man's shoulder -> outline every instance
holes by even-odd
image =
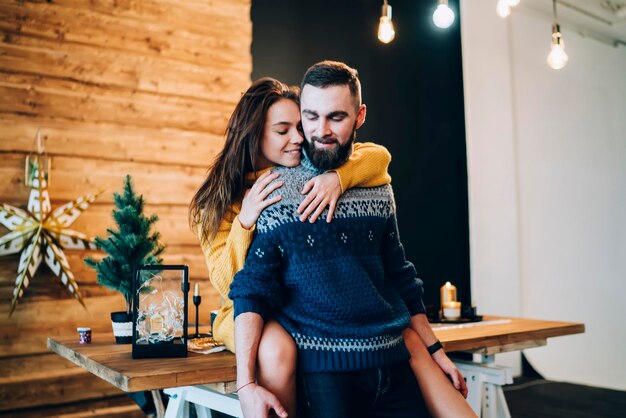
[[[300,192],[304,186],[305,183],[315,176],[315,173],[299,165],[295,167],[282,167],[284,166],[277,167],[272,170],[273,173],[278,173],[280,176],[271,183],[282,182],[283,186],[274,191],[269,197],[280,195],[284,198],[288,196],[288,200],[301,198]]]
[[[384,184],[384,185],[373,187],[357,187],[349,189],[344,192],[344,196],[350,196],[351,198],[370,199],[389,199],[393,200],[394,193],[391,184]]]
[[[390,184],[386,184],[377,187],[355,188],[345,191],[340,200],[346,206],[354,208],[367,208],[366,213],[370,215],[374,215],[387,217],[396,211],[393,190]]]
[[[315,176],[315,173],[301,166],[291,167],[285,167],[281,166],[271,170],[280,176],[271,183],[282,182],[282,186],[273,191],[266,199],[270,199],[277,196],[282,197],[279,201],[265,208],[261,213],[257,221],[257,232],[262,233],[267,232],[279,225],[297,221],[299,216],[296,210],[299,205],[305,197],[301,192],[306,182]]]

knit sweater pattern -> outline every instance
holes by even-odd
[[[405,259],[404,250],[399,240],[392,189],[388,186],[349,189],[339,199],[332,222],[327,223],[323,214],[315,223],[301,222],[296,209],[304,198],[300,191],[306,182],[319,173],[306,158],[302,164],[294,168],[277,168],[284,185],[271,195],[282,195],[281,201],[265,209],[257,222],[257,234],[248,252],[244,269],[236,274],[229,295],[234,303],[235,316],[245,312],[256,312],[265,319],[274,318],[293,336],[298,349],[298,367],[305,372],[335,372],[359,370],[385,366],[410,358],[400,333],[409,325],[410,316],[425,312],[422,300],[423,287],[413,265]]]

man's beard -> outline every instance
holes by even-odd
[[[305,140],[304,149],[309,159],[314,166],[319,169],[325,171],[336,169],[345,163],[349,158],[352,152],[353,144],[356,138],[356,129],[353,129],[353,131],[348,142],[342,145],[338,142],[336,138],[332,138],[324,139],[314,136],[309,140]],[[338,145],[332,149],[321,149],[315,147],[315,142],[327,143],[332,142]]]

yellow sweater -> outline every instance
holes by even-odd
[[[223,341],[228,349],[234,353],[234,326],[233,303],[228,296],[234,275],[243,268],[248,250],[254,236],[255,226],[248,231],[241,225],[237,216],[241,211],[242,195],[231,207],[222,220],[218,231],[214,239],[210,242],[201,243],[208,269],[211,283],[219,293],[222,299],[222,305],[218,312],[213,324],[213,335],[216,340]],[[346,163],[335,170],[339,176],[342,192],[353,187],[374,187],[390,183],[391,179],[387,171],[392,156],[384,147],[371,143],[355,143],[352,154]],[[255,173],[258,176],[271,168]],[[256,177],[252,176],[250,180],[254,181]]]

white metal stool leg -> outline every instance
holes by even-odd
[[[496,386],[496,394],[497,416],[499,417],[512,418],[506,400],[502,386]]]
[[[212,413],[210,409],[204,406],[198,405],[199,404],[194,404],[196,412],[197,417],[200,418],[212,418]]]
[[[165,389],[164,392],[170,397],[167,408],[165,412],[165,418],[189,418],[189,411],[188,404],[186,401],[186,387],[180,387],[182,388]]]
[[[222,393],[204,385],[197,386],[189,386],[170,389],[166,389],[165,393],[171,396],[166,412],[165,418],[188,418],[189,414],[188,408],[190,403],[194,404],[199,418],[211,418],[211,410],[225,413],[234,417],[243,418],[243,414],[241,408],[237,395],[232,393],[228,394]]]
[[[466,400],[476,415],[480,416],[481,412],[482,404],[482,390],[483,382],[481,381],[481,377],[479,373],[475,371],[465,370],[457,363],[457,366],[462,373],[466,381],[467,386],[468,390],[468,395]]]
[[[474,358],[480,362],[468,362],[460,360],[455,361],[455,363],[466,379],[469,393],[467,400],[474,412],[482,418],[511,418],[502,388],[503,385],[512,383],[512,370],[507,367],[496,366],[494,363],[494,355],[487,356],[481,355]]]
[[[227,394],[221,393],[205,385],[201,385],[197,386],[187,387],[186,399],[189,402],[206,407],[212,410],[218,411],[232,416],[234,417],[243,418],[243,413],[237,395],[233,393]]]

